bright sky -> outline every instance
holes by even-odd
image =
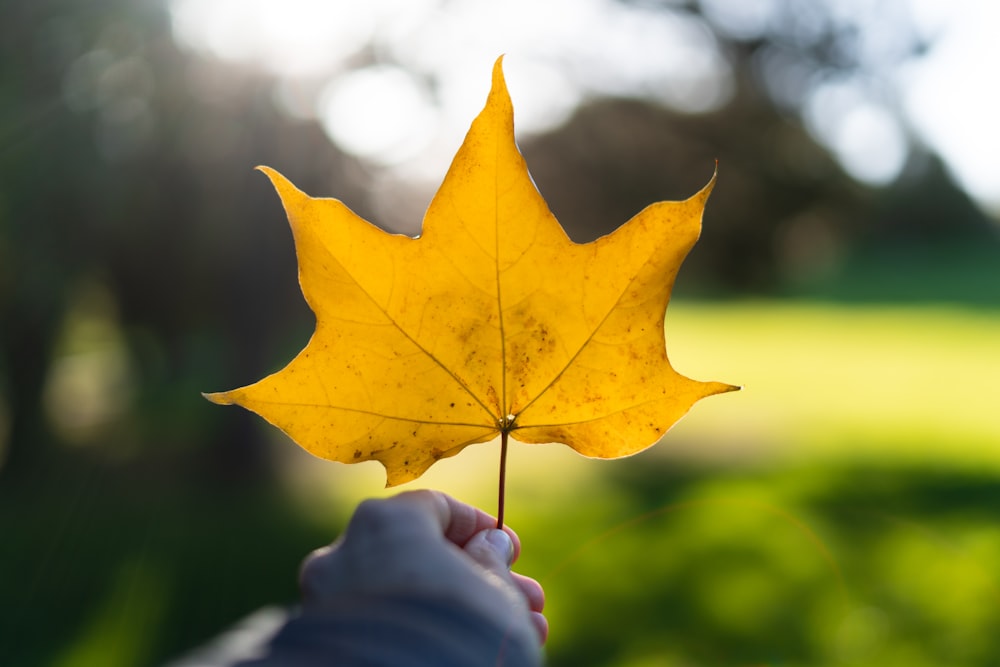
[[[725,103],[731,85],[729,68],[717,52],[712,34],[700,21],[610,0],[510,0],[504,3],[473,0],[223,0],[172,0],[171,7],[175,36],[183,46],[220,58],[257,64],[280,78],[276,99],[292,114],[317,117],[336,145],[371,162],[417,178],[440,175],[486,96],[492,62],[505,52],[505,71],[515,106],[519,134],[540,132],[558,125],[587,97],[598,95],[643,96],[689,112],[711,109]],[[858,179],[876,184],[892,181],[906,159],[906,129],[878,86],[891,85],[901,93],[903,119],[922,140],[939,152],[966,189],[985,206],[1000,212],[1000,170],[993,165],[1000,146],[995,119],[1000,117],[1000,90],[989,74],[1000,66],[1000,42],[993,33],[1000,22],[1000,1],[983,0],[830,0],[833,11],[864,19],[866,27],[856,47],[883,77],[877,81],[846,80],[811,86],[804,112],[807,127],[838,156],[844,167]],[[731,34],[752,34],[765,26],[778,0],[702,0],[707,9]],[[896,46],[892,11],[911,10],[923,34],[935,38],[931,52],[903,70],[883,68]],[[408,67],[384,65],[355,69],[350,59],[366,47]]]

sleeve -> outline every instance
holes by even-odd
[[[539,667],[543,663],[540,647],[520,634],[511,633],[470,611],[443,600],[400,596],[367,596],[355,598],[346,598],[321,613],[312,612],[291,617],[270,641],[258,658],[237,663],[233,667],[317,667],[331,665],[347,667]]]

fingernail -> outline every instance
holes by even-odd
[[[509,535],[504,531],[497,529],[491,529],[486,531],[485,539],[491,547],[509,568],[512,564],[514,553],[514,545]]]

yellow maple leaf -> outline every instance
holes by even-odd
[[[612,458],[633,454],[655,443],[698,399],[739,387],[689,379],[672,370],[665,350],[664,315],[679,266],[699,236],[704,206],[716,178],[687,201],[654,203],[611,234],[585,245],[571,242],[535,187],[513,137],[513,110],[498,59],[485,108],[474,121],[424,219],[419,238],[388,234],[357,216],[338,200],[308,197],[272,168],[262,168],[281,198],[294,234],[302,292],[316,316],[316,331],[307,345],[283,370],[243,388],[205,395],[215,403],[240,405],[264,417],[315,456],[347,463],[378,459],[385,467],[388,487],[416,479],[436,461],[500,435],[526,443],[561,442],[590,457]]]

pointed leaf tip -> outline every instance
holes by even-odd
[[[707,199],[715,187],[717,181],[719,168],[719,162],[716,158],[713,173],[706,185],[699,191],[693,195],[692,199],[708,200]]]
[[[202,396],[209,401],[219,405],[230,405],[235,402],[230,397],[231,392],[201,392]]]
[[[487,107],[496,105],[501,107],[513,117],[513,110],[503,71],[503,61],[504,57],[502,54],[495,62],[493,67],[491,88],[487,102]]]
[[[269,178],[272,182],[278,179],[282,180],[287,181],[287,180],[281,173],[274,169],[268,166],[264,165],[257,165],[254,169],[262,173]]]
[[[279,195],[282,202],[287,202],[290,195],[296,198],[308,198],[308,195],[298,188],[282,174],[276,170],[268,166],[261,165],[254,168],[268,177],[272,185]]]

